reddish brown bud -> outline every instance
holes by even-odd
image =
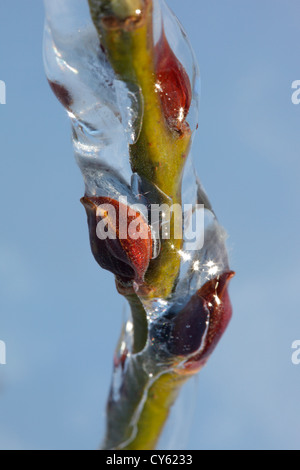
[[[50,86],[53,92],[58,99],[65,108],[69,111],[73,103],[73,100],[68,90],[62,85],[56,82],[55,82],[48,80]]]
[[[126,283],[133,281],[138,285],[142,284],[152,256],[152,243],[151,230],[142,215],[128,206],[108,197],[84,197],[81,201],[87,211],[91,247],[93,255],[100,266],[116,275],[119,280]],[[104,226],[107,238],[103,239],[99,234],[99,224],[101,224],[101,231],[102,235]]]
[[[186,125],[185,120],[190,108],[192,97],[192,91],[189,77],[183,66],[177,58],[170,46],[163,29],[161,37],[156,47],[156,71],[157,81],[155,87],[160,96],[164,114],[170,126],[177,129],[178,131],[182,131]]]
[[[188,356],[193,353],[199,351],[206,332],[209,319],[210,311],[206,301],[201,297],[194,295],[189,302],[179,313],[178,312],[171,323],[171,327],[167,339],[168,349],[173,355],[180,356]]]
[[[234,276],[234,272],[230,271],[221,275],[205,284],[192,299],[189,306],[191,306],[190,317],[194,318],[195,313],[197,316],[197,307],[199,316],[206,315],[207,308],[209,310],[208,327],[202,346],[201,351],[185,363],[183,373],[195,373],[204,365],[217,345],[228,325],[232,315],[232,309],[228,291],[228,286],[230,279]]]
[[[153,345],[165,344],[166,351],[174,357],[174,365],[180,364],[180,367],[174,367],[179,374],[192,374],[198,371],[205,363],[213,351],[225,330],[230,320],[232,312],[227,289],[229,280],[233,277],[234,272],[227,272],[206,283],[189,301],[185,306],[179,310],[179,306],[175,305],[169,312],[154,323],[150,333]]]

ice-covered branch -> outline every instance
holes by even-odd
[[[163,0],[45,0],[46,14],[44,49],[45,67],[50,86],[67,111],[71,120],[75,154],[85,182],[85,194],[82,201],[87,213],[92,253],[99,265],[115,274],[118,292],[126,297],[131,309],[131,317],[124,326],[114,360],[114,377],[108,402],[107,429],[103,447],[111,449],[150,449],[154,448],[182,384],[205,364],[227,326],[231,316],[231,308],[227,288],[233,274],[229,267],[225,244],[226,234],[219,224],[203,189],[194,171],[189,154],[197,124],[198,92],[198,69],[192,50],[180,25]]]

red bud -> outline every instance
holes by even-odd
[[[204,340],[204,344],[200,353],[187,360],[184,366],[184,373],[194,373],[204,365],[215,348],[228,325],[232,315],[232,309],[228,291],[228,283],[235,273],[231,271],[221,275],[205,284],[197,293],[194,297],[194,303],[196,297],[198,298],[199,306],[200,307],[199,314],[202,315],[203,305],[205,305],[209,310],[208,329]]]
[[[53,92],[56,96],[57,98],[66,109],[70,111],[70,109],[73,103],[73,100],[69,92],[64,86],[57,82],[55,82],[48,80],[50,86]]]
[[[177,58],[170,46],[163,29],[161,37],[156,47],[156,74],[157,76],[156,89],[159,93],[164,113],[167,120],[170,126],[175,128],[179,131],[182,131],[186,125],[185,120],[190,108],[192,97],[192,91],[189,77],[183,66]]]
[[[176,356],[188,356],[199,351],[204,337],[207,331],[207,326],[209,319],[210,311],[208,306],[206,300],[201,297],[194,295],[186,306],[178,313],[176,315],[171,322],[169,330],[169,334],[167,334],[167,347],[169,352]]]
[[[152,245],[151,230],[143,217],[140,213],[135,211],[128,206],[108,197],[84,197],[81,201],[87,212],[91,246],[92,252],[96,260],[100,266],[116,275],[118,279],[126,283],[133,281],[138,285],[144,284],[144,276],[148,268],[150,260],[152,256]],[[100,222],[105,222],[103,225],[113,237],[108,236],[105,240],[98,237],[97,231],[97,227]],[[124,229],[126,234],[124,239]]]
[[[152,343],[154,347],[163,343],[168,354],[173,356],[173,364],[179,366],[174,369],[180,374],[193,374],[199,370],[205,363],[215,348],[226,328],[231,318],[232,311],[227,289],[229,281],[235,274],[232,272],[226,272],[214,279],[209,281],[194,295],[184,307],[179,310],[179,306],[175,304],[169,311],[156,322],[154,322],[150,332],[152,339]]]

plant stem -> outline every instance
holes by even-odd
[[[172,368],[162,371],[158,371],[152,376],[147,370],[154,366],[154,358],[150,358],[146,349],[142,354],[135,355],[129,363],[127,369],[122,378],[122,386],[117,396],[113,384],[107,408],[107,430],[102,449],[131,450],[150,450],[155,448],[172,406],[176,399],[181,387],[188,377],[171,372]]]
[[[187,379],[186,377],[178,375],[174,373],[166,373],[157,378],[157,379],[149,389],[146,402],[139,419],[136,436],[134,440],[127,445],[126,450],[150,450],[155,449],[164,426],[169,414],[170,409],[177,398],[181,387]]]
[[[180,133],[171,128],[167,121],[163,111],[160,96],[156,89],[155,51],[153,35],[153,0],[88,0],[92,18],[110,62],[115,72],[128,86],[130,90],[135,89],[140,96],[143,109],[143,114],[141,130],[136,142],[131,145],[129,149],[132,171],[137,173],[146,184],[164,194],[165,199],[175,204],[181,204],[181,193],[182,173],[190,147],[191,133],[188,126]],[[133,292],[126,295],[131,307],[134,330],[133,354],[122,376],[121,385],[113,384],[107,409],[107,432],[103,446],[107,449],[154,449],[170,410],[186,377],[176,374],[173,370],[174,364],[165,362],[159,351],[154,354],[149,345],[147,317],[145,310],[139,298]],[[151,263],[146,276],[145,296],[148,300],[154,297],[166,300],[172,293],[180,270],[180,257],[178,253],[182,245],[182,240],[175,239],[174,233],[177,220],[174,214],[170,226],[170,239],[162,241],[160,257]],[[154,191],[149,191],[151,204],[161,204]]]
[[[137,142],[130,146],[130,153],[132,169],[142,177],[158,187],[174,204],[181,204],[181,189],[182,173],[189,150],[191,138],[191,134],[188,128],[180,134],[170,128],[165,118],[156,88],[155,62],[153,32],[153,7],[152,0],[140,1],[139,15],[135,15],[136,7],[136,0],[127,0],[126,8],[132,5],[131,11],[134,16],[124,19],[123,13],[117,15],[117,5],[123,5],[123,0],[97,0],[89,0],[93,20],[111,63],[116,73],[125,83],[139,87],[144,104],[142,129]],[[180,266],[180,257],[178,253],[181,247],[182,241],[174,238],[174,216],[170,223],[171,229],[170,239],[162,242],[161,254],[155,263],[151,263],[145,280],[152,290],[147,295],[154,297],[166,298],[172,293],[178,274]],[[108,13],[115,16],[107,16]],[[150,201],[156,203],[159,201]]]

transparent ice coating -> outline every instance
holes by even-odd
[[[108,61],[91,18],[87,0],[45,0],[46,18],[44,38],[44,59],[46,74],[53,91],[66,109],[71,121],[75,157],[83,175],[87,196],[109,197],[115,199],[126,196],[129,205],[146,202],[142,189],[145,182],[130,168],[129,145],[137,141],[141,130],[143,115],[143,99],[138,85],[125,83],[117,77]],[[149,330],[163,319],[166,325],[169,321],[168,312],[182,310],[205,283],[229,271],[228,259],[225,243],[227,234],[219,224],[208,199],[195,172],[190,156],[186,163],[182,181],[182,205],[185,219],[182,248],[178,251],[181,259],[180,272],[172,295],[168,299],[155,298],[147,301],[144,296],[140,296],[147,314]],[[119,345],[116,352],[114,379],[112,387],[111,400],[118,403],[121,409],[123,398],[121,390],[126,380],[130,381],[136,370],[142,369],[141,379],[145,387],[145,393],[158,376],[172,366],[172,356],[163,345],[151,342],[150,334],[144,350],[137,354],[132,354],[133,336],[133,320],[129,319],[124,326]],[[154,37],[157,44],[163,29],[170,45],[189,76],[192,90],[191,105],[186,119],[192,132],[197,129],[199,93],[199,71],[192,49],[180,24],[163,0],[154,0]],[[199,214],[203,221],[202,235],[194,244],[192,250],[189,237]],[[133,438],[145,395],[136,410],[128,440]],[[154,251],[153,258],[159,255],[159,239]]]
[[[184,67],[190,79],[192,91],[192,100],[187,119],[190,127],[193,132],[196,130],[198,122],[198,117],[200,94],[200,76],[198,64],[192,47],[186,33],[177,17],[175,15],[164,0],[154,0],[154,15],[155,19],[154,24],[154,40],[159,41],[163,25],[166,36],[177,58]],[[184,192],[186,188],[184,185]]]
[[[92,183],[88,172],[88,162],[95,163],[100,163],[102,168],[112,168],[113,172],[121,173],[126,182],[130,184],[131,172],[128,156],[128,145],[136,140],[140,132],[142,108],[139,89],[128,89],[125,84],[118,79],[106,58],[100,43],[98,35],[91,20],[87,0],[44,0],[46,11],[46,21],[44,35],[44,60],[46,75],[55,93],[67,110],[72,123],[75,154],[89,190]],[[91,189],[91,195],[96,193]]]
[[[87,0],[44,0],[46,11],[46,19],[44,35],[44,60],[46,75],[55,93],[67,110],[73,127],[73,141],[76,158],[85,179],[89,180],[91,175],[86,175],[87,161],[96,161],[122,175],[128,185],[132,176],[128,156],[128,145],[137,141],[141,129],[143,110],[143,100],[139,89],[134,83],[126,84],[117,78],[107,59],[99,40],[98,34],[91,19]],[[164,3],[157,0],[154,2],[156,19],[154,23],[156,40],[160,38],[162,23],[158,17],[163,17],[166,34],[179,59],[184,65],[190,77],[193,93],[188,119],[191,129],[195,131],[198,115],[198,103],[199,81],[198,70],[191,47],[179,22]]]
[[[139,195],[142,183],[137,175],[132,175],[129,160],[129,145],[137,140],[141,129],[143,112],[143,101],[139,88],[134,84],[127,85],[117,77],[107,59],[99,40],[98,34],[91,19],[88,2],[84,0],[44,0],[46,11],[46,18],[44,38],[44,59],[46,75],[53,90],[66,109],[71,120],[75,157],[83,175],[88,196],[105,196],[117,199],[121,196],[126,196],[130,205],[142,202]],[[184,170],[182,187],[182,207],[189,206],[185,213],[184,239],[195,223],[196,213],[196,204],[204,204],[204,247],[195,245],[192,251],[189,243],[185,240],[179,253],[182,259],[180,273],[176,288],[170,299],[153,299],[149,301],[143,300],[150,322],[165,313],[175,302],[184,303],[206,282],[229,269],[225,243],[226,235],[219,225],[193,167],[191,157],[189,157]],[[163,0],[154,0],[154,39],[158,43],[163,28],[170,44],[189,76],[192,89],[192,101],[187,120],[193,133],[197,127],[199,92],[199,72],[192,48],[181,25]]]

